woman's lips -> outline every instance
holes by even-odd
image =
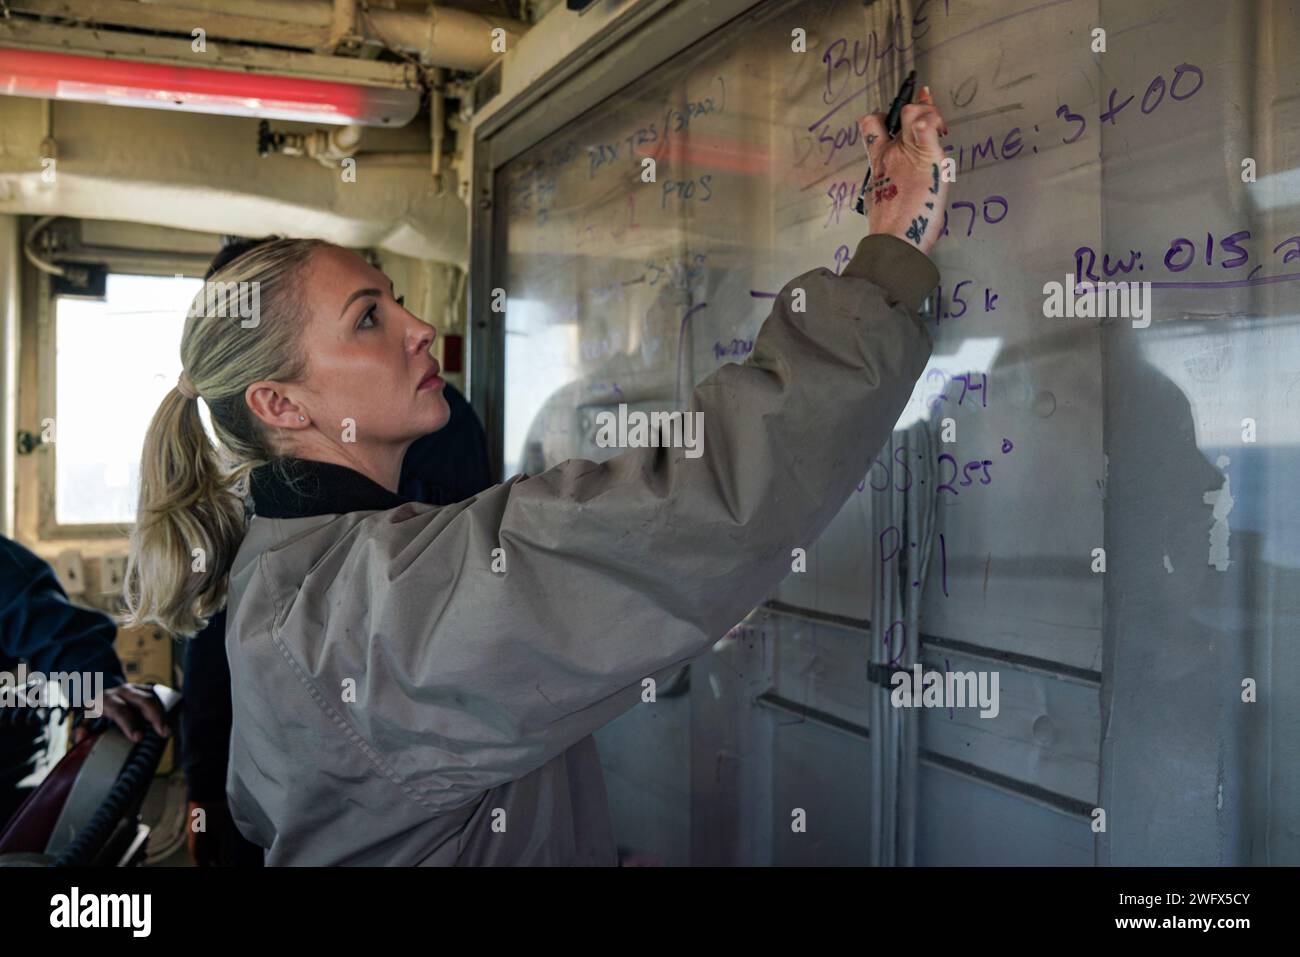
[[[419,384],[417,391],[435,390],[443,387],[445,381],[437,374],[439,370],[436,366]]]

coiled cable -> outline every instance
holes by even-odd
[[[166,747],[167,739],[159,735],[151,728],[146,727],[140,740],[133,747],[107,796],[90,820],[73,841],[56,859],[52,867],[87,866],[93,862],[130,806],[143,800],[144,794],[153,778]]]

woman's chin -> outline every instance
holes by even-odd
[[[431,432],[439,430],[445,426],[449,420],[451,414],[449,406],[440,388],[428,400],[431,408],[426,411],[424,419],[427,425],[426,432]]]

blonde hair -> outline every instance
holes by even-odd
[[[200,418],[198,403],[175,388],[164,397],[148,428],[143,445],[137,518],[132,534],[123,590],[127,612],[120,620],[128,628],[154,622],[173,634],[194,635],[224,606],[229,571],[246,529],[244,498],[250,473],[258,466],[280,459],[285,451],[272,432],[253,415],[244,397],[247,386],[258,380],[299,381],[308,365],[301,335],[307,319],[302,284],[302,271],[316,250],[331,245],[320,239],[274,239],[236,257],[210,276],[190,307],[180,347],[183,369],[194,391],[206,401],[218,446],[212,444]],[[211,290],[256,289],[257,315],[249,326],[238,308],[211,310]],[[256,283],[252,288],[217,284]]]

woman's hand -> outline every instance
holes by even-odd
[[[152,726],[160,736],[167,737],[170,733],[166,723],[166,714],[161,703],[149,687],[133,684],[123,684],[105,691],[100,702],[104,716],[112,720],[132,742],[138,742],[142,737],[142,728],[146,723]],[[74,743],[78,743],[88,732],[84,724],[78,727],[73,737]],[[88,710],[97,710],[93,701],[88,703]]]
[[[886,114],[870,113],[858,120],[871,165],[871,177],[866,204],[870,234],[888,234],[907,241],[927,254],[934,245],[942,228],[948,185],[940,176],[940,165],[945,155],[938,138],[948,133],[948,127],[933,101],[929,88],[924,87],[917,103],[904,106],[901,113],[901,127],[897,138],[891,139],[886,132]]]

